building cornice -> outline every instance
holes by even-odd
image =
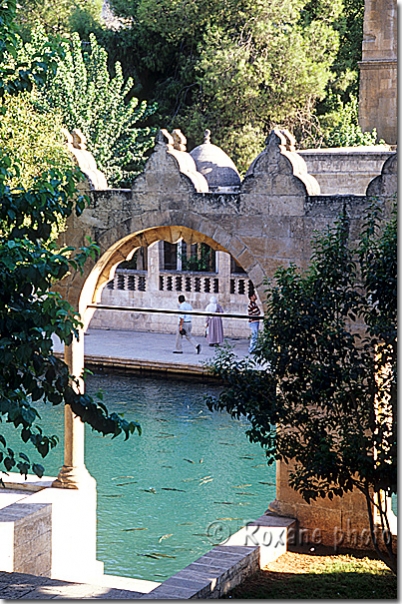
[[[390,69],[397,68],[397,59],[366,59],[358,62],[358,66],[360,70],[377,69]]]

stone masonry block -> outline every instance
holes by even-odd
[[[281,196],[272,197],[269,210],[269,214],[272,216],[304,216],[304,197],[298,196],[283,195]]]

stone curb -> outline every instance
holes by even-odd
[[[291,518],[280,517],[271,513],[267,513],[232,535],[224,544],[216,546],[198,559],[165,581],[160,586],[139,598],[160,600],[173,599],[206,599],[219,598],[270,562],[286,552],[288,529],[295,527],[296,521]]]
[[[207,368],[201,365],[172,362],[156,361],[137,359],[124,359],[115,357],[111,357],[90,355],[85,355],[85,367],[92,370],[99,370],[112,369],[118,372],[143,374],[156,373],[164,375],[169,374],[173,374],[181,377],[186,376],[196,376],[213,381],[217,381],[219,378],[214,377]],[[55,351],[54,355],[59,358],[63,358],[63,354]]]

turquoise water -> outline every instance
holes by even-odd
[[[144,434],[134,435],[126,442],[121,438],[113,440],[86,429],[86,465],[98,483],[98,559],[105,562],[105,573],[162,581],[199,557],[220,541],[263,513],[275,496],[275,468],[267,466],[264,453],[259,444],[251,444],[245,435],[247,420],[232,420],[227,413],[208,412],[204,400],[204,394],[219,391],[215,385],[153,378],[102,375],[88,377],[87,388],[91,395],[101,389],[108,408],[140,422]],[[62,436],[63,409],[53,408],[50,413],[42,406],[43,426]],[[60,445],[45,459],[46,475],[56,475],[63,462],[62,439]],[[18,444],[18,450],[30,451]]]

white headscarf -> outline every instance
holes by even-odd
[[[217,311],[217,306],[218,302],[216,297],[214,296],[213,295],[210,299],[210,303],[207,306],[205,310],[207,312],[213,312],[213,313]]]

